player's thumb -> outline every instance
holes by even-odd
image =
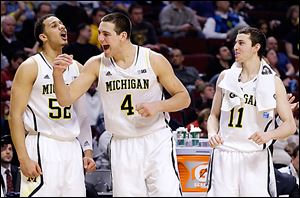
[[[41,175],[42,175],[42,171],[38,163],[36,166],[36,168],[37,172]]]

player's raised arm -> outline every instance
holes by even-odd
[[[98,77],[98,65],[100,64],[100,60],[99,56],[92,57],[87,61],[78,78],[77,78],[69,85],[65,85],[63,77],[63,73],[68,67],[72,61],[72,56],[66,54],[62,54],[57,56],[54,62],[53,69],[53,74],[55,93],[58,101],[61,106],[68,106],[72,104],[83,94],[88,90],[91,85]]]

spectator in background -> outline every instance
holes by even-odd
[[[1,69],[3,69],[9,65],[7,58],[7,57],[2,54],[2,51],[1,53]]]
[[[254,9],[254,6],[253,6],[249,3],[245,1],[231,1],[230,4],[231,2],[231,7],[232,7],[231,11],[242,17],[244,21],[248,24],[252,23],[251,22],[248,15],[248,11]]]
[[[211,62],[209,62],[207,73],[206,77],[205,75],[205,80],[208,81],[212,80],[213,81],[217,81],[212,79],[214,76],[215,80],[221,71],[222,71],[230,68],[234,61],[232,55],[232,54],[228,47],[224,45],[222,45],[218,47],[217,46],[214,53],[215,57]],[[213,82],[214,84],[216,83],[214,82]]]
[[[268,62],[271,67],[277,74],[282,80],[286,78],[286,76],[283,72],[283,74],[279,71],[278,66],[278,58],[276,53],[274,49],[269,49],[269,51],[268,49],[266,53],[266,57],[268,61]],[[286,87],[289,84],[285,83],[283,84],[287,84]]]
[[[29,18],[24,21],[22,31],[18,34],[18,38],[23,42],[25,47],[30,48],[34,49],[33,50],[31,54],[29,54],[29,56],[35,54],[37,51],[38,44],[34,36],[34,26],[35,22],[43,16],[50,14],[53,12],[52,4],[48,2],[42,2],[38,4],[34,18]]]
[[[88,23],[89,21],[88,15],[84,9],[80,7],[78,1],[66,1],[66,2],[58,6],[56,10],[55,9],[55,14],[65,25],[68,31],[75,33],[76,31],[78,24],[84,23]]]
[[[212,1],[190,1],[189,6],[192,9],[196,12],[197,18],[200,24],[203,25],[204,25],[208,17],[212,17],[214,14],[214,5]]]
[[[278,65],[278,57],[274,49],[269,49],[266,53],[266,57],[269,63],[269,64],[272,68],[277,74],[283,82],[284,85],[287,91],[291,93],[295,93],[297,91],[298,83],[297,81],[290,76],[288,76],[281,70],[280,69]]]
[[[1,51],[7,58],[9,61],[11,58],[13,53],[18,50],[24,50],[24,44],[20,41],[17,39],[15,30],[16,26],[16,22],[15,18],[9,15],[6,15],[1,17]]]
[[[5,135],[0,138],[1,145],[1,187],[3,190],[3,194],[0,195],[2,196],[13,197],[17,195],[19,195],[20,189],[20,172],[18,166],[12,164],[12,161],[14,153],[13,146],[10,135]]]
[[[98,39],[98,28],[102,18],[104,16],[109,13],[103,8],[98,8],[94,8],[91,14],[91,16],[92,24],[90,25],[91,31],[91,36],[89,42],[91,44],[97,46],[101,51],[101,45]]]
[[[184,57],[180,49],[176,48],[173,48],[171,52],[170,62],[174,70],[175,74],[179,80],[180,80],[190,93],[194,88],[200,84],[202,84],[203,80],[199,77],[199,73],[197,69],[195,67],[191,66],[187,66],[183,65]]]
[[[267,38],[269,37],[271,33],[270,32],[269,25],[268,21],[264,19],[260,19],[258,22],[258,26],[257,24],[259,30],[264,33]]]
[[[192,124],[195,127],[199,127],[202,131],[200,133],[200,138],[206,138],[208,137],[207,128],[207,122],[210,112],[210,108],[206,108],[202,109],[200,108],[196,108],[197,119],[187,125],[186,128],[187,128],[189,132]]]
[[[215,85],[206,82],[205,84],[198,87],[199,96],[201,96],[197,99],[196,100],[195,105],[198,110],[199,108],[199,112],[200,111],[205,108],[211,108],[213,99],[215,92]]]
[[[35,14],[33,10],[33,3],[30,1],[5,1],[6,3],[7,14],[8,14],[14,17],[16,21],[16,32],[20,32],[22,30],[23,26],[23,22],[28,19],[33,19],[35,15]]]
[[[233,40],[232,39],[232,37],[235,37],[236,29],[242,26],[248,26],[248,24],[244,21],[243,17],[234,12],[230,11],[230,2],[228,1],[216,1],[216,9],[213,17],[209,17],[206,22],[203,29],[203,32],[206,38],[225,39]]]
[[[278,42],[276,38],[272,36],[270,37],[268,37],[267,40],[266,46],[267,50],[271,49],[275,50],[276,53],[278,58],[278,64],[277,62],[278,69],[282,75],[287,76],[289,77],[294,75],[295,74],[295,70],[293,65],[291,63],[289,59],[285,53],[284,52],[280,52],[278,46]]]
[[[138,45],[146,47],[153,49],[151,50],[159,51],[160,47],[158,43],[158,42],[155,30],[152,24],[144,20],[143,15],[143,8],[141,5],[134,3],[129,7],[128,11],[132,24],[132,28],[131,39],[132,43]]]
[[[287,12],[287,20],[284,30],[288,30],[288,32],[284,38],[285,42],[285,49],[288,56],[290,58],[298,59],[299,61],[299,5],[294,5],[290,7]]]
[[[131,1],[99,1],[99,7],[106,9],[109,12],[107,13],[116,12],[120,12],[124,13],[124,14],[128,12],[128,8],[130,5]]]
[[[77,26],[76,32],[77,36],[76,42],[72,43],[71,43],[63,49],[64,54],[65,53],[72,54],[74,59],[76,60],[83,65],[84,65],[87,60],[91,57],[99,54],[100,53],[100,49],[96,46],[89,43],[89,41],[91,37],[91,29],[89,25],[85,23],[82,23]]]
[[[290,164],[288,166],[280,168],[279,171],[283,173],[287,173],[294,176],[296,178],[298,186],[299,184],[299,144],[293,151],[292,155],[292,159]]]
[[[27,58],[24,51],[16,51],[12,56],[9,65],[3,69],[1,69],[1,134],[9,134],[8,118],[10,103],[10,99],[12,82],[14,78],[16,72],[21,63]]]
[[[159,20],[162,32],[162,36],[178,38],[179,37],[194,36],[200,38],[204,38],[201,27],[197,19],[197,17],[194,11],[190,8],[184,5],[184,1],[170,1],[171,3],[163,8],[160,13],[159,16]]]

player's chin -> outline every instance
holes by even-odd
[[[68,41],[66,40],[67,41],[63,41],[62,40],[61,45],[64,46],[68,45]]]

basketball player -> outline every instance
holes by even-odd
[[[207,196],[255,197],[276,196],[276,186],[272,161],[269,150],[269,146],[273,140],[284,138],[294,133],[296,129],[295,124],[289,103],[287,99],[285,87],[280,79],[270,70],[267,64],[262,61],[262,54],[266,44],[265,35],[255,28],[247,27],[239,30],[234,44],[235,58],[237,67],[222,72],[218,80],[212,107],[211,113],[208,120],[208,127],[209,144],[213,149],[210,160],[208,177],[209,181],[208,192]],[[279,127],[275,129],[275,112],[276,110],[283,122]],[[264,87],[263,91],[257,91],[259,87]],[[230,104],[234,104],[232,108],[226,109]],[[263,107],[264,111],[259,111],[259,107]],[[226,87],[227,82],[231,82],[230,86]],[[273,93],[270,91],[273,83]],[[238,104],[233,101],[243,101]]]
[[[65,107],[59,106],[54,91],[52,75],[53,66],[55,57],[62,53],[62,47],[67,44],[67,32],[65,27],[59,19],[52,15],[47,15],[39,20],[35,26],[35,35],[38,42],[42,45],[43,49],[41,52],[29,58],[21,64],[15,75],[12,87],[10,117],[9,121],[11,132],[13,142],[17,152],[21,170],[22,171],[20,196],[51,196],[55,197],[68,196],[85,196],[86,194],[84,179],[84,169],[89,172],[95,170],[95,163],[92,158],[92,141],[90,127],[85,109],[84,98],[80,98],[76,104]],[[64,82],[68,84],[79,75],[79,71],[82,66],[76,61],[72,61],[68,69],[63,74]],[[82,155],[82,148],[84,152],[84,158]],[[25,139],[25,132],[28,133]]]
[[[71,61],[71,57],[65,54],[58,56],[55,62],[53,73],[56,95],[59,103],[63,106],[69,106],[85,93],[94,81],[98,78],[98,86],[103,104],[105,125],[107,130],[113,134],[111,142],[111,164],[113,184],[113,196],[128,196],[132,197],[155,196],[182,196],[177,166],[176,153],[171,131],[166,121],[169,112],[180,110],[189,106],[190,100],[188,92],[175,75],[170,64],[164,56],[149,49],[132,44],[130,40],[131,29],[132,25],[128,17],[120,13],[112,13],[103,17],[99,26],[99,39],[104,52],[97,56],[92,57],[87,61],[81,74],[68,86],[64,84],[62,73]],[[164,100],[163,93],[163,87],[170,93],[171,98]]]

